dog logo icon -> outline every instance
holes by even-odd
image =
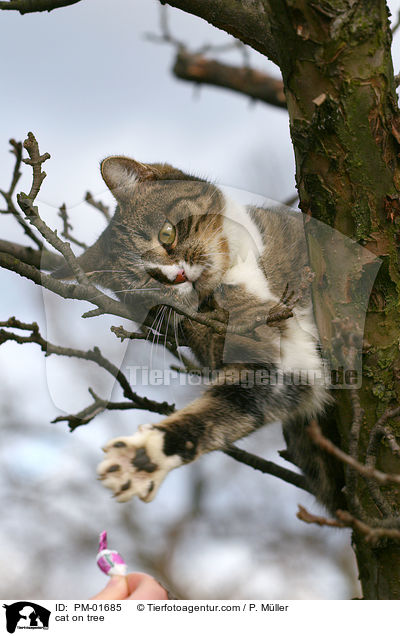
[[[2,604],[6,611],[6,626],[8,633],[13,634],[17,628],[20,629],[48,629],[49,620],[51,612],[47,609],[37,604],[30,601],[20,601],[9,605],[5,604]]]

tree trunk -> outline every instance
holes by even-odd
[[[391,39],[386,3],[377,0],[354,3],[344,0],[327,3],[271,0],[271,21],[284,81],[296,160],[296,175],[302,211],[353,238],[380,257],[383,261],[374,285],[365,324],[362,386],[358,394],[364,412],[358,451],[360,460],[364,461],[371,429],[378,418],[394,400],[398,401],[400,360],[399,347],[400,322],[398,309],[399,297],[399,269],[397,223],[399,211],[400,168],[398,159],[400,135],[400,123],[390,50]],[[373,549],[360,534],[353,536],[364,597],[369,599],[400,598],[400,549],[392,544]],[[338,424],[343,449],[348,448],[353,416],[349,391],[343,391],[338,402]],[[359,503],[358,511],[349,500],[349,510],[357,516],[361,510],[367,517],[379,519],[386,514],[373,503],[363,481],[359,478],[356,482],[355,496]],[[329,303],[318,303],[317,319],[322,338],[332,339],[331,320],[338,315],[335,299]],[[330,267],[327,245],[315,245],[309,254],[316,269],[321,269],[321,260],[325,265],[325,276],[329,277],[335,268]],[[379,458],[379,469],[389,472],[400,470],[391,454],[382,448]],[[390,488],[384,495],[395,510],[400,504],[400,493]],[[347,491],[354,475],[348,473]]]
[[[371,429],[388,406],[399,401],[400,359],[399,346],[400,320],[398,308],[400,284],[398,251],[400,224],[400,122],[390,49],[391,39],[386,3],[382,0],[334,0],[319,2],[308,0],[220,0],[216,3],[199,3],[195,0],[170,0],[170,4],[205,18],[216,26],[230,32],[277,62],[282,70],[296,161],[296,176],[302,211],[357,241],[382,260],[370,299],[365,325],[362,385],[358,395],[364,412],[357,451],[360,462],[365,460]],[[353,538],[364,599],[400,599],[400,548],[390,543],[374,547],[355,531]],[[379,506],[372,498],[365,482],[348,469],[346,488],[350,512],[379,521],[400,507],[400,493],[395,488],[384,487],[385,505]],[[317,303],[316,317],[322,340],[333,341],[332,321],[340,312],[340,299],[326,299],[317,279],[314,284]],[[342,448],[347,450],[352,443],[353,391],[338,391],[338,425]],[[310,258],[317,271],[323,271],[325,278],[341,276],[328,260],[332,257],[323,238],[311,237]],[[378,458],[378,467],[385,472],[400,472],[399,462],[382,442]],[[374,277],[362,262],[358,276],[367,287]],[[336,280],[342,290],[346,294],[346,280]],[[400,436],[399,424],[392,422],[393,432]],[[260,15],[255,21],[254,11]]]

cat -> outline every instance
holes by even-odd
[[[320,356],[309,287],[304,289],[293,309],[293,316],[267,325],[265,318],[284,307],[284,297],[301,289],[303,269],[309,266],[301,214],[285,209],[266,209],[238,204],[229,198],[215,185],[165,164],[144,164],[124,156],[110,156],[101,163],[101,175],[117,201],[115,214],[102,235],[77,261],[94,282],[113,291],[131,308],[135,319],[152,326],[161,306],[170,306],[177,311],[180,321],[180,337],[191,349],[201,366],[218,372],[201,397],[156,424],[141,426],[134,435],[112,439],[104,449],[106,456],[97,469],[104,486],[111,489],[118,501],[124,502],[136,495],[146,503],[152,500],[169,471],[194,460],[204,453],[224,448],[267,423],[281,419],[291,458],[309,478],[312,491],[330,508],[336,508],[337,483],[324,469],[323,453],[312,445],[304,427],[309,419],[323,416],[331,400],[323,382],[308,379],[323,377],[323,364]],[[216,311],[225,318],[226,329],[221,332],[180,314],[180,310],[190,315],[213,316]],[[293,373],[308,373],[307,381],[293,381]],[[53,274],[61,279],[68,275],[68,268],[62,268]],[[149,294],[136,294],[135,289],[148,290]],[[161,290],[153,295],[155,284]]]

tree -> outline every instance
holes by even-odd
[[[316,3],[306,0],[256,0],[252,2],[178,0],[165,3],[202,18],[229,33],[276,63],[281,69],[285,101],[282,97],[281,85],[275,84],[267,100],[275,99],[281,107],[286,101],[296,162],[296,177],[301,209],[303,213],[340,231],[367,248],[382,260],[370,300],[365,327],[363,351],[363,383],[361,389],[344,391],[337,403],[335,416],[340,448],[329,443],[315,427],[312,433],[316,442],[345,462],[347,512],[338,512],[335,520],[316,518],[301,512],[305,520],[323,524],[351,526],[364,598],[400,598],[398,527],[396,512],[400,503],[398,468],[399,446],[396,442],[400,369],[398,304],[399,300],[398,221],[400,206],[399,157],[400,123],[390,49],[391,41],[387,6],[383,0],[354,2],[343,0]],[[93,316],[105,311],[118,316],[129,317],[129,312],[120,304],[94,290],[77,265],[69,247],[44,224],[34,203],[44,176],[41,167],[47,156],[40,153],[34,137],[30,135],[25,143],[34,174],[31,191],[18,199],[21,213],[13,202],[22,156],[22,147],[13,141],[16,163],[11,186],[4,194],[8,212],[14,215],[38,248],[34,251],[1,241],[0,264],[65,297],[84,299],[96,295],[96,309],[86,314]],[[92,394],[94,404],[69,420],[73,427],[83,418],[88,422],[99,409],[147,407],[167,411],[171,405],[146,402],[134,393],[124,377],[109,365],[98,350],[92,352],[60,351],[52,344],[49,351],[92,359],[116,377],[124,391],[126,403],[113,405]],[[190,77],[199,83],[208,80],[259,98],[260,94],[254,87],[254,76],[249,72],[246,77],[206,62],[198,56]],[[43,269],[54,264],[59,258],[43,248],[42,241],[32,232],[26,218],[67,261],[75,274],[79,284],[67,286],[39,272],[41,256]],[[335,300],[325,296],[314,280],[313,289],[317,309],[316,318],[322,340],[333,341],[333,321],[341,312]],[[10,329],[2,332],[2,338],[35,342],[44,349],[49,347],[35,326],[10,320],[3,327],[18,327],[28,331],[30,336],[16,336]],[[26,11],[56,9],[72,2],[42,2],[39,7],[25,0],[0,3],[0,8]],[[317,269],[325,263],[328,278],[331,270],[325,246],[314,241],[310,250],[310,262]],[[175,73],[188,77],[191,60],[187,51],[180,46]],[[218,318],[199,317],[203,323],[218,329]],[[121,338],[142,336],[118,331]],[[360,268],[359,279],[369,275],[365,268]]]

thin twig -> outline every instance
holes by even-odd
[[[336,514],[339,520],[345,525],[354,529],[355,531],[360,533],[365,536],[365,540],[369,543],[376,545],[383,539],[388,539],[397,543],[400,542],[400,530],[394,528],[374,527],[356,518],[347,511],[337,510]]]
[[[366,542],[376,545],[383,539],[400,542],[400,530],[396,528],[374,527],[358,519],[348,512],[340,509],[335,512],[337,519],[330,519],[312,514],[303,507],[299,505],[299,509],[296,516],[306,523],[324,526],[342,528],[348,527],[361,534],[364,535]]]
[[[241,42],[235,38],[221,45],[207,44],[192,52],[188,51],[186,43],[180,40],[173,35],[169,25],[167,7],[163,6],[160,9],[160,34],[146,34],[147,39],[159,43],[166,43],[175,47],[177,52],[172,72],[180,79],[193,82],[197,88],[204,84],[230,89],[241,94],[249,97],[253,100],[259,100],[271,105],[286,109],[286,99],[282,80],[273,77],[250,67],[250,61],[247,47]],[[211,53],[216,54],[237,49],[243,54],[244,66],[236,67],[224,64],[214,59],[208,59],[204,56]]]
[[[88,191],[85,196],[85,200],[88,204],[92,206],[101,212],[108,222],[109,221],[111,220],[111,215],[109,207],[104,204],[100,201],[99,200],[95,200],[92,194]]]
[[[20,170],[22,159],[22,142],[17,142],[13,139],[10,139],[9,142],[12,148],[10,151],[15,157],[15,163],[11,183],[8,191],[0,190],[0,192],[7,204],[7,210],[1,212],[5,214],[12,214],[27,236],[36,244],[39,249],[43,249],[43,242],[37,237],[19,211],[15,206],[13,200],[13,196],[17,185],[21,176],[21,172]]]
[[[97,306],[102,313],[115,313],[109,310],[114,307],[116,311],[116,315],[120,315],[124,314],[124,317],[132,317],[132,312],[126,308],[122,302],[115,301],[111,298],[102,292],[90,282],[85,273],[80,266],[72,251],[69,243],[61,240],[56,231],[53,231],[41,218],[37,207],[33,204],[42,184],[46,174],[42,169],[42,165],[50,156],[48,153],[40,154],[38,143],[32,133],[28,133],[28,136],[23,145],[28,152],[29,158],[23,159],[25,163],[32,166],[33,174],[32,184],[29,194],[21,192],[17,197],[20,208],[24,212],[30,223],[36,227],[40,233],[56,250],[62,254],[77,280],[86,292],[83,298],[90,301]]]
[[[125,328],[121,326],[117,327],[112,325],[110,329],[122,342],[127,339],[136,340],[146,340],[148,336],[146,333],[134,332],[128,332]]]
[[[400,11],[398,11],[397,18],[397,19],[394,25],[393,25],[391,30],[393,35],[396,31],[397,31],[400,25]]]
[[[299,201],[299,195],[297,192],[295,193],[283,201],[284,205],[288,207],[292,207],[295,203]]]
[[[298,505],[298,511],[296,515],[298,519],[306,523],[311,524],[315,524],[320,526],[337,527],[341,528],[346,527],[344,523],[335,519],[330,519],[310,513],[307,509],[300,505]]]
[[[63,223],[63,227],[62,236],[68,240],[85,249],[88,247],[84,242],[80,241],[71,235],[71,231],[73,230],[73,226],[71,224],[69,220],[67,209],[65,202],[59,207],[59,215]]]
[[[311,437],[316,444],[355,470],[362,475],[375,480],[382,484],[386,484],[391,483],[400,484],[400,474],[384,473],[376,469],[366,466],[339,448],[323,435],[320,428],[315,420],[312,420],[309,425],[308,429]]]
[[[93,403],[78,413],[63,416],[59,416],[52,420],[52,423],[56,423],[64,421],[68,422],[71,433],[80,426],[86,425],[98,415],[107,410],[125,410],[140,409],[141,407],[131,401],[125,402],[112,402],[101,398],[96,394],[92,388],[87,389],[93,398]],[[160,409],[152,412],[157,412],[163,415],[169,414],[174,411],[171,405],[171,410],[165,409],[165,403],[160,403]]]
[[[386,424],[388,420],[400,416],[400,406],[392,409],[387,409],[372,428],[366,452],[365,465],[373,469],[375,468],[380,445],[383,438],[387,443],[394,456],[400,457],[400,448],[393,433]],[[385,499],[378,486],[373,480],[365,479],[368,490],[377,507],[380,511],[386,517],[393,515],[394,511],[390,503]]]
[[[180,373],[197,372],[195,373],[201,372],[198,366],[194,364],[188,357],[178,351],[177,344],[166,339],[167,334],[160,334],[161,337],[164,337],[163,346],[182,363],[186,366],[184,369],[171,365],[170,368]],[[122,326],[118,327],[112,326],[110,329],[122,342],[127,339],[134,340],[147,340],[152,330],[149,326],[141,325],[142,332],[130,332],[124,329]]]

